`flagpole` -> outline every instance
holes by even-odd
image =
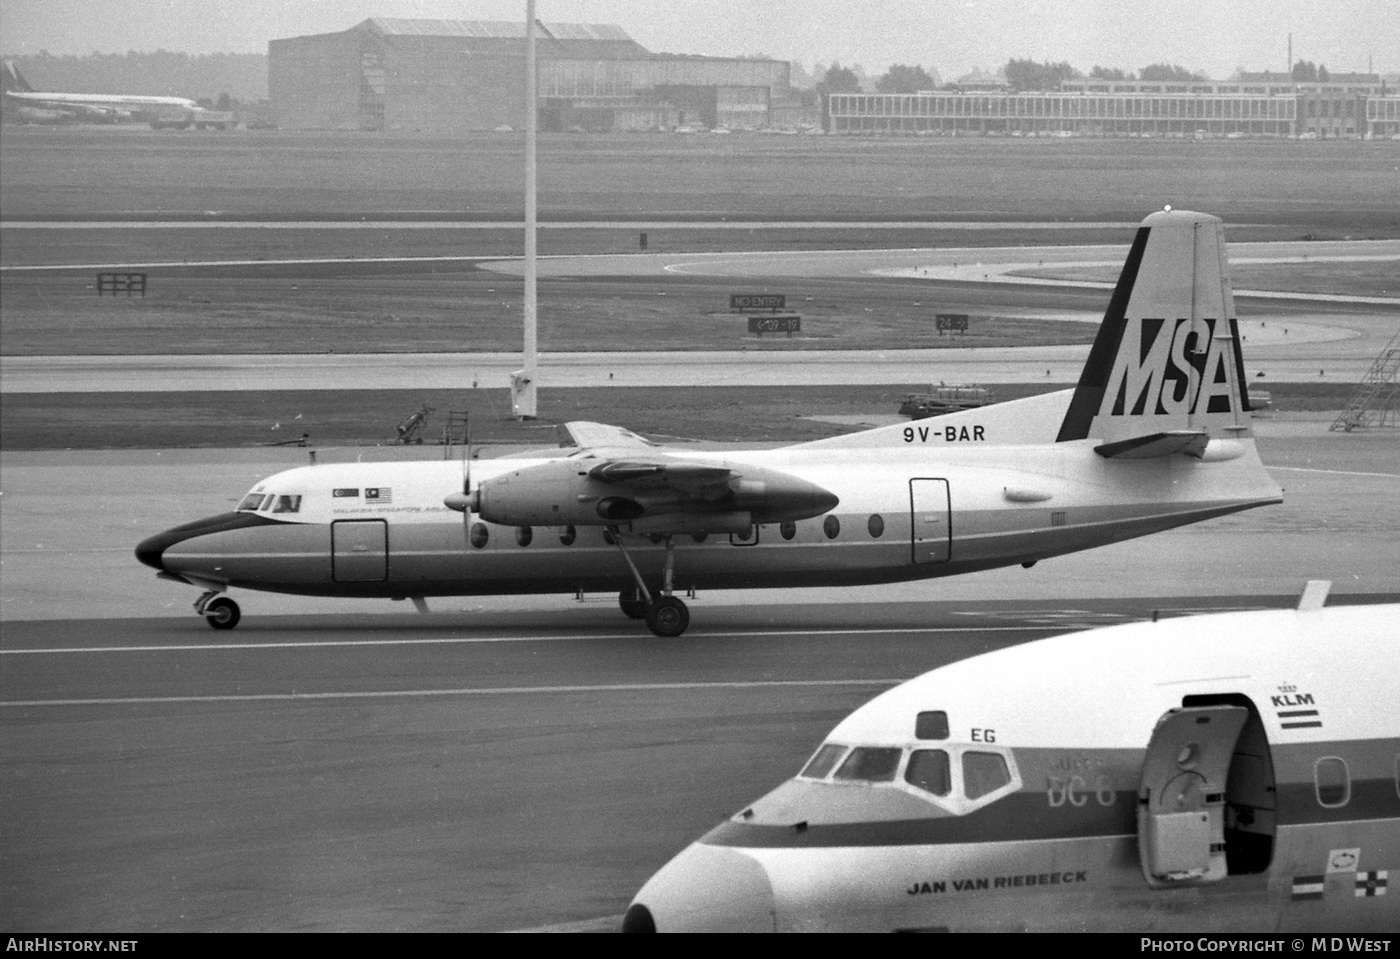
[[[535,31],[535,0],[526,0],[526,58],[525,103],[526,159],[524,246],[524,314],[523,369],[512,376],[512,403],[514,415],[520,419],[533,419],[537,413],[537,241],[536,150],[537,128],[537,77]]]

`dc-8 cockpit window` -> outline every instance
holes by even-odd
[[[245,496],[236,507],[236,511],[254,511],[258,510],[265,494],[258,492],[253,492]]]
[[[905,781],[934,795],[942,797],[949,795],[952,789],[952,777],[949,756],[945,750],[916,750],[911,755],[905,771]]]
[[[888,782],[894,780],[903,752],[899,747],[858,747],[853,749],[834,774],[833,779],[840,781]]]
[[[1011,775],[1006,760],[1002,755],[995,753],[966,751],[962,755],[962,766],[964,793],[968,799],[974,800],[997,790],[1011,782]]]
[[[845,754],[847,747],[835,744],[826,744],[821,747],[799,774],[803,778],[824,779],[835,766],[838,760]]]
[[[299,511],[301,499],[301,495],[277,495],[272,510],[273,513],[294,513]]]

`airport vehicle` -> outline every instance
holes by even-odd
[[[20,118],[32,122],[52,123],[77,121],[94,122],[120,122],[141,120],[149,123],[153,129],[169,128],[228,129],[235,124],[233,112],[204,109],[190,98],[167,96],[36,92],[12,62],[6,61],[0,69],[4,97]]]
[[[1400,928],[1400,900],[1387,885],[1400,868],[1400,677],[1395,667],[1400,605],[1323,607],[1327,583],[1309,583],[1298,609],[1233,612],[1121,625],[1026,643],[943,666],[884,692],[839,723],[801,771],[682,851],[643,886],[624,916],[623,931],[861,931],[1394,932]]]
[[[240,618],[229,587],[311,595],[411,599],[422,609],[426,596],[618,590],[621,609],[662,637],[682,634],[690,614],[675,590],[847,585],[924,579],[1017,564],[1029,567],[1044,559],[1281,501],[1255,450],[1220,219],[1199,213],[1165,211],[1148,217],[1139,230],[1076,389],[777,449],[706,452],[660,447],[627,430],[591,423],[567,424],[573,445],[553,453],[485,461],[327,464],[285,471],[258,483],[234,511],[179,526],[140,542],[135,555],[166,578],[205,589],[195,608],[216,628],[231,628]]]

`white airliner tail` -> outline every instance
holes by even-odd
[[[809,443],[804,447],[863,448],[897,446],[938,436],[949,444],[970,440],[986,446],[1097,440],[1096,450],[1107,457],[1149,458],[1179,452],[1200,456],[1211,438],[1240,438],[1250,435],[1249,410],[1233,298],[1225,256],[1222,220],[1214,216],[1185,211],[1165,211],[1148,216],[1139,228],[1076,389]]]
[[[1210,437],[1238,438],[1249,434],[1249,409],[1221,219],[1206,214],[1166,210],[1146,217],[1136,236],[1057,438],[1061,442],[1093,438],[1104,444],[1105,455],[1155,455],[1175,451],[1199,451]]]

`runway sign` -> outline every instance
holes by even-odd
[[[765,333],[787,333],[790,337],[792,333],[801,331],[801,320],[799,315],[793,314],[783,314],[785,315],[753,316],[748,317],[748,326],[749,332],[761,335]]]
[[[936,327],[941,334],[946,331],[955,331],[965,333],[969,325],[969,316],[965,314],[936,314]]]
[[[778,310],[785,309],[785,294],[730,294],[730,309],[739,311],[748,310]]]

